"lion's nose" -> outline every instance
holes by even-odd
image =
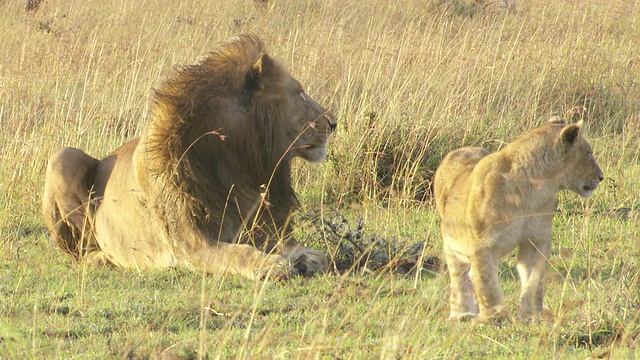
[[[336,130],[337,126],[337,120],[334,114],[333,113],[328,111],[324,115],[328,122],[330,129],[331,132],[334,132]]]

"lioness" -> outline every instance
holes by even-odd
[[[74,258],[138,269],[176,267],[184,267],[214,273],[240,274],[252,279],[261,279],[267,276],[285,278],[292,274],[308,275],[322,271],[329,265],[324,253],[299,245],[291,236],[291,214],[298,204],[291,182],[291,161],[296,157],[319,163],[325,159],[327,142],[337,125],[334,115],[316,103],[284,68],[267,54],[261,41],[255,36],[241,35],[223,43],[198,64],[182,67],[159,87],[154,94],[150,123],[141,138],[126,143],[102,160],[98,160],[77,149],[65,148],[53,155],[48,163],[43,201],[43,215],[53,238],[61,248]]]
[[[441,228],[450,279],[450,318],[465,320],[479,315],[478,320],[484,322],[501,322],[510,320],[509,312],[504,306],[503,294],[498,281],[498,267],[500,259],[519,246],[517,269],[522,283],[519,319],[529,319],[543,312],[544,279],[551,248],[551,230],[555,196],[560,190],[568,189],[587,199],[603,179],[603,173],[594,159],[591,148],[582,135],[583,121],[568,126],[564,120],[553,118],[546,124],[525,134],[496,153],[475,147],[462,148],[451,152],[444,158],[435,175],[434,188],[437,209],[441,218]]]

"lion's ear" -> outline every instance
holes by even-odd
[[[568,125],[564,127],[560,134],[560,140],[565,144],[570,145],[574,144],[575,141],[580,135],[583,124],[582,120],[577,123]]]
[[[264,87],[264,81],[265,75],[269,73],[273,66],[273,60],[266,54],[262,54],[258,59],[251,67],[247,76],[247,80],[246,84],[247,90],[254,91],[262,90]]]

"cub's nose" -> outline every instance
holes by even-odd
[[[328,111],[324,114],[324,116],[328,121],[329,126],[330,130],[332,133],[336,130],[337,126],[337,120],[335,116],[332,112]]]
[[[602,171],[600,167],[599,166],[597,167],[598,173],[598,178],[600,182],[604,180],[604,176]]]

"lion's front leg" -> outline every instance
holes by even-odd
[[[292,241],[283,245],[282,252],[283,256],[293,265],[293,274],[299,274],[305,276],[312,276],[313,274],[325,272],[328,267],[328,260],[325,254],[321,252],[298,244],[294,241]]]
[[[275,254],[267,254],[250,245],[219,242],[215,245],[209,245],[194,251],[194,255],[191,256],[191,266],[195,267],[208,273],[217,274],[236,274],[241,275],[252,280],[262,280],[268,278],[279,280],[284,280],[290,277],[294,271],[285,257]]]
[[[536,245],[530,242],[523,243],[520,247],[518,255],[518,263],[517,268],[522,284],[522,288],[520,298],[520,311],[518,315],[518,319],[527,321],[535,317],[544,313],[544,278],[548,265],[548,261],[550,254],[550,239],[536,242]]]

